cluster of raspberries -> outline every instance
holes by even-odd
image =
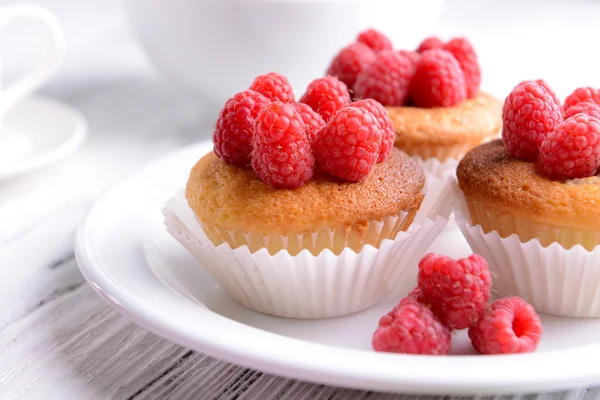
[[[476,53],[470,42],[464,38],[455,38],[445,43],[436,37],[426,38],[415,51],[405,50],[394,50],[391,42],[384,34],[373,29],[369,29],[360,33],[354,42],[345,47],[334,57],[327,71],[329,75],[338,77],[353,93],[354,98],[371,98],[386,106],[395,106],[412,105],[419,107],[448,107],[456,105],[466,99],[474,97],[478,93],[481,80],[481,72]]]
[[[369,174],[376,163],[384,162],[392,150],[395,135],[393,124],[384,107],[372,98],[351,102],[347,86],[335,77],[329,76],[313,80],[300,100],[296,102],[288,78],[274,72],[256,77],[248,89],[240,92],[227,101],[220,113],[213,134],[214,153],[228,164],[243,168],[250,165],[259,178],[274,188],[285,189],[295,189],[305,184],[312,177],[316,167],[329,174],[349,182],[359,182]]]
[[[598,174],[600,169],[600,90],[589,87],[578,88],[566,98],[563,106],[549,84],[541,80],[523,81],[516,86],[505,100],[503,111],[503,128],[502,135],[507,151],[513,156],[528,161],[537,162],[540,170],[551,179],[562,180],[590,177]]]
[[[451,333],[455,330],[468,329],[468,334],[475,350],[483,354],[502,354],[532,352],[536,349],[542,333],[541,321],[532,306],[519,297],[509,297],[500,299],[488,304],[490,298],[492,282],[487,263],[480,255],[473,255],[467,258],[456,260],[440,255],[428,254],[419,262],[418,284],[394,309],[382,317],[372,339],[372,346],[376,351],[415,354],[447,355],[451,346]]]

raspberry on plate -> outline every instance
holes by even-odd
[[[312,177],[314,166],[314,158],[312,154],[309,141],[305,133],[305,125],[301,117],[292,104],[277,101],[271,103],[263,108],[256,118],[255,132],[252,143],[251,165],[256,175],[262,180],[275,188],[294,189],[300,187]]]
[[[592,117],[600,118],[600,106],[592,102],[586,102],[581,102],[574,105],[566,109],[564,113],[564,118],[565,120],[577,114],[582,113],[588,115]]]
[[[543,330],[540,319],[532,306],[519,297],[509,297],[495,301],[486,312],[477,325],[469,329],[468,333],[473,346],[480,354],[510,354],[531,352],[535,351],[540,340]]]
[[[356,81],[357,75],[372,62],[375,60],[376,56],[375,52],[365,44],[360,42],[356,42],[344,47],[333,59],[327,71],[328,75],[334,76],[346,84],[348,88],[352,89]]]
[[[261,109],[270,102],[268,98],[259,93],[252,90],[246,90],[235,95],[226,102],[224,107],[220,112],[213,134],[214,153],[226,163],[240,167],[245,167],[250,164],[251,138],[254,132],[255,119]]]
[[[450,52],[442,49],[432,49],[424,52],[421,56],[421,60],[417,68],[411,88],[411,97],[414,101],[416,106],[421,107],[451,107],[457,105],[467,98],[467,89],[465,81],[465,75],[459,63]]]
[[[600,167],[600,119],[581,113],[569,118],[557,126],[554,132],[550,133],[541,145],[539,160],[540,167],[544,174],[553,179],[563,180],[588,177],[596,175]]]
[[[434,254],[427,254],[420,262],[418,268],[418,286],[425,301],[429,303],[433,312],[440,321],[450,329],[464,329],[477,323],[484,311],[491,294],[491,278],[486,261],[480,256],[475,254],[463,259],[455,260],[448,257]]]
[[[572,106],[578,103],[583,102],[592,102],[596,104],[600,105],[600,89],[589,87],[581,87],[574,90],[565,100],[564,108],[567,109]]]
[[[380,32],[374,29],[367,29],[367,30],[360,32],[357,37],[357,42],[364,43],[374,51],[379,52],[387,50],[392,50],[393,46],[390,40],[387,36]]]
[[[372,113],[379,123],[382,130],[382,138],[378,162],[383,162],[389,155],[394,144],[395,136],[395,132],[393,123],[384,107],[378,102],[372,99],[364,99],[352,102],[350,106],[362,108]]]
[[[426,51],[431,49],[442,48],[444,44],[438,37],[432,36],[433,37],[428,37],[423,40],[418,47],[416,51],[419,53],[422,53]]]
[[[319,167],[325,172],[350,182],[359,182],[369,174],[377,162],[380,152],[380,145],[382,138],[382,131],[379,123],[372,113],[362,108],[348,106],[338,112],[325,126],[318,134],[313,144],[314,154]]]
[[[272,101],[294,102],[295,98],[290,84],[288,80],[285,76],[274,72],[271,72],[264,75],[261,75],[255,78],[249,89],[260,93]]]
[[[534,81],[524,81],[515,87],[507,97],[504,104],[502,116],[503,124],[502,137],[507,150],[510,155],[529,161],[537,161],[541,144],[549,133],[553,132],[557,125],[563,121],[561,109],[554,99],[553,94],[546,87]]]
[[[325,122],[329,121],[334,115],[338,111],[346,105],[350,103],[350,98],[347,86],[341,81],[335,77],[331,76],[326,76],[312,81],[308,86],[306,92],[299,102],[307,104],[315,111],[321,115]]]
[[[374,333],[372,340],[373,349],[380,352],[388,352],[412,354],[446,355],[450,352],[451,338],[450,331],[439,322],[428,308],[410,297],[406,297],[389,313],[381,317],[378,327]]]
[[[459,37],[460,38],[455,38],[444,44],[443,49],[449,51],[459,63],[464,73],[466,85],[467,98],[473,98],[478,93],[481,81],[481,71],[475,50],[469,40],[465,38]]]
[[[305,129],[306,135],[310,142],[314,140],[317,134],[320,130],[325,124],[325,122],[321,116],[317,113],[309,106],[303,103],[294,103],[293,105],[295,109],[299,112],[305,124]]]
[[[376,60],[369,65],[358,75],[354,89],[356,98],[371,98],[386,106],[400,106],[404,104],[408,96],[411,82],[415,72],[415,68],[412,62],[406,57],[394,51],[385,51],[378,54]]]

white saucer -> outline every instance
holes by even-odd
[[[211,149],[211,143],[204,142],[161,159],[110,190],[93,206],[78,232],[75,249],[78,262],[87,280],[115,308],[146,328],[178,344],[228,361],[279,375],[333,385],[384,391],[447,394],[473,394],[559,390],[600,383],[600,319],[573,319],[543,316],[545,331],[537,353],[503,356],[482,356],[474,354],[465,332],[460,332],[453,342],[453,356],[443,357],[375,353],[370,347],[370,339],[380,316],[391,308],[398,299],[392,299],[369,310],[346,317],[322,320],[295,320],[271,317],[251,311],[235,303],[163,228],[161,210],[163,203],[185,184],[190,169],[197,159]],[[456,226],[449,226],[433,245],[432,250],[457,257],[469,254],[469,249]]]
[[[0,179],[4,179],[42,167],[55,162],[70,154],[82,144],[87,133],[87,123],[84,117],[76,110],[58,101],[38,96],[34,96],[25,99],[13,106],[4,116],[0,130]]]

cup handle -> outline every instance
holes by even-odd
[[[66,45],[63,31],[55,16],[48,10],[43,7],[31,4],[18,4],[0,9],[0,30],[4,28],[7,24],[17,19],[29,17],[36,19],[45,26],[52,39],[52,47],[49,56],[46,61],[35,70],[27,74],[6,88],[0,88],[0,116],[15,103],[24,97],[34,92],[48,81],[55,72],[64,58]]]

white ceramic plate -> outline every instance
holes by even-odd
[[[76,245],[76,256],[83,273],[92,286],[114,307],[148,329],[176,343],[227,361],[288,377],[341,386],[383,391],[448,394],[472,394],[558,390],[600,383],[600,320],[572,319],[543,316],[545,332],[537,352],[532,354],[501,356],[482,356],[474,354],[465,332],[461,332],[454,338],[452,356],[442,357],[375,353],[370,348],[370,339],[380,316],[391,308],[398,299],[392,299],[369,310],[346,317],[323,320],[293,320],[266,316],[243,308],[230,299],[193,259],[163,228],[161,206],[171,195],[185,184],[189,170],[198,158],[211,149],[211,144],[204,142],[161,159],[108,191],[92,208],[79,230]],[[432,246],[432,250],[454,256],[468,255],[469,249],[456,227],[450,225]]]
[[[9,109],[3,119],[0,129],[0,179],[7,178],[36,169],[58,161],[76,150],[83,142],[87,133],[87,123],[84,117],[78,111],[63,103],[39,96],[33,96],[24,99]]]

